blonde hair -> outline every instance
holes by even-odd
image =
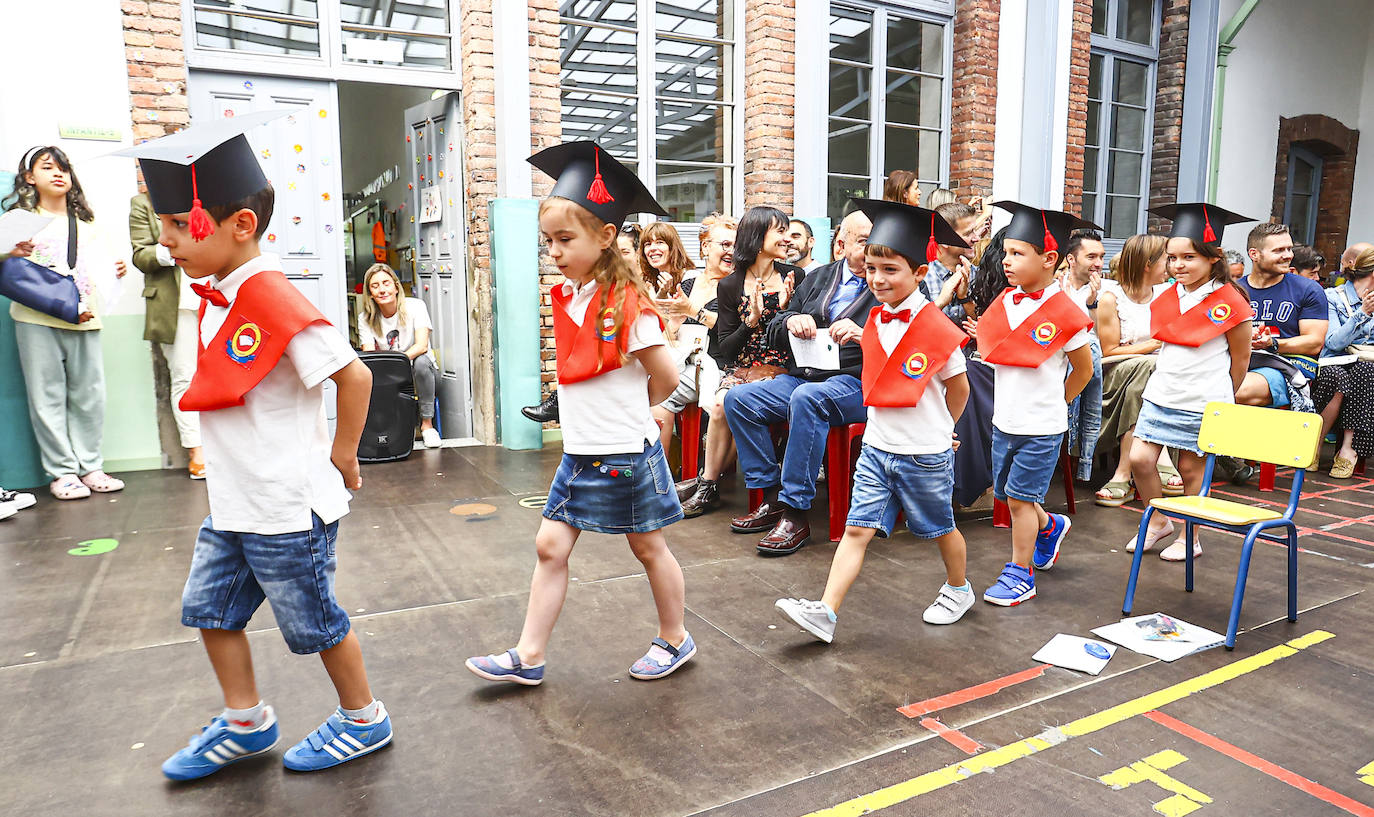
[[[608,306],[609,298],[614,294],[615,300],[611,307],[613,311],[614,333],[619,338],[624,322],[624,306],[627,292],[632,289],[638,294],[640,314],[647,312],[663,318],[654,301],[654,294],[644,280],[621,255],[616,244],[613,240],[600,254],[593,264],[590,279],[598,284],[598,303],[592,315],[601,315]],[[541,202],[539,212],[540,219],[553,207],[569,207],[577,226],[594,236],[600,233],[606,223],[572,200],[557,196],[550,196]],[[620,356],[622,363],[630,358],[621,347]],[[599,356],[597,366],[600,372],[601,360]]]
[[[374,277],[384,273],[391,277],[396,290],[398,327],[404,327],[407,319],[404,289],[396,272],[386,264],[376,263],[366,270],[363,280],[363,291],[367,296],[363,302],[361,320],[371,331],[374,337],[380,338],[382,334],[381,320],[382,316],[380,309],[371,294],[370,285]]]
[[[1127,240],[1118,256],[1120,260],[1116,273],[1116,280],[1127,291],[1136,290],[1144,286],[1147,272],[1165,253],[1168,240],[1162,236],[1143,234],[1133,236]]]
[[[674,227],[666,222],[657,221],[648,225],[641,233],[638,252],[642,274],[646,278],[653,276],[652,287],[661,295],[671,294],[682,280],[684,272],[695,268],[694,264],[687,255],[679,235]],[[648,262],[646,251],[647,245],[660,240],[668,245],[668,280],[662,280],[662,274]]]
[[[709,243],[709,237],[711,230],[718,226],[726,227],[731,230],[737,230],[737,223],[734,219],[719,213],[712,213],[704,218],[700,223],[700,230],[698,235],[699,243],[699,255],[703,258],[707,257],[707,247]]]

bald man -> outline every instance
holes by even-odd
[[[1355,261],[1360,254],[1374,246],[1367,242],[1359,242],[1349,246],[1341,256],[1339,268],[1341,272],[1352,267]]]

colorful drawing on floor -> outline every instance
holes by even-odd
[[[118,541],[111,538],[99,538],[80,542],[78,547],[68,550],[69,555],[82,556],[87,556],[98,555],[112,551],[118,547]]]

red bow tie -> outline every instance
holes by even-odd
[[[1035,292],[1017,292],[1012,295],[1013,304],[1018,304],[1024,299],[1028,298],[1035,301],[1040,300],[1046,290],[1042,289]]]
[[[229,304],[228,300],[222,292],[208,285],[192,283],[190,288],[199,296],[216,306],[223,307],[227,307]]]
[[[898,311],[881,310],[879,315],[881,322],[885,324],[891,321],[897,321],[909,323],[913,314],[909,308]]]

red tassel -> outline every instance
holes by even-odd
[[[587,195],[587,199],[596,204],[605,204],[616,200],[609,193],[602,179],[599,169],[599,148],[594,148],[595,164],[596,173]]]
[[[1214,243],[1218,240],[1210,224],[1210,220],[1207,214],[1207,211],[1204,205],[1203,209],[1205,228],[1203,234],[1203,239],[1204,243]]]
[[[1059,248],[1056,240],[1048,229],[1046,217],[1042,210],[1042,224],[1044,227],[1043,251],[1046,253],[1059,250]]]
[[[930,235],[926,249],[926,259],[928,263],[933,262],[938,258],[938,245],[934,237],[935,227],[935,215],[933,212],[931,216]]]
[[[191,172],[193,191],[193,201],[189,216],[189,230],[193,239],[198,242],[212,235],[215,231],[214,221],[203,207],[199,198],[194,164],[191,164]]]

